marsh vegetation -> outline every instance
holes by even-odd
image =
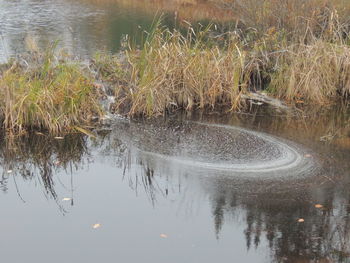
[[[294,16],[304,22],[295,23],[294,28],[282,28],[281,23],[289,25],[286,21],[275,21],[276,25],[270,25],[266,31],[260,31],[239,20],[233,30],[220,34],[215,31],[215,25],[195,29],[190,25],[185,33],[175,30],[170,30],[157,22],[152,31],[146,34],[145,40],[141,48],[129,43],[121,61],[119,56],[111,57],[101,56],[96,60],[103,77],[118,79],[116,87],[116,109],[123,113],[127,108],[127,114],[153,116],[177,109],[191,110],[195,108],[206,108],[213,109],[224,106],[232,110],[242,109],[245,104],[241,95],[262,90],[270,95],[280,98],[291,104],[298,103],[320,105],[328,104],[347,97],[350,90],[350,72],[349,21],[342,21],[336,8],[326,7],[308,11],[318,14],[311,18]],[[267,26],[261,23],[262,30]]]
[[[98,104],[98,87],[107,87],[115,93],[114,111],[132,116],[138,115],[149,116],[161,115],[180,109],[186,110],[203,109],[216,110],[223,107],[229,110],[243,110],[251,92],[262,91],[269,95],[283,100],[290,105],[324,105],[347,99],[350,91],[350,54],[349,37],[350,23],[349,18],[350,6],[341,0],[315,1],[292,1],[286,0],[278,4],[273,0],[248,1],[242,2],[238,0],[230,2],[218,2],[222,8],[231,10],[237,14],[232,17],[233,24],[229,27],[223,25],[193,26],[187,23],[185,27],[170,29],[162,24],[162,18],[156,18],[151,31],[141,33],[142,43],[135,43],[132,36],[127,36],[122,45],[123,49],[116,55],[100,52],[91,62],[92,73],[79,63],[55,58],[52,48],[42,54],[35,52],[24,66],[20,59],[12,61],[2,69],[0,85],[3,90],[1,114],[4,128],[9,130],[44,129],[53,132],[68,130],[77,125],[85,125],[93,119],[98,119],[102,114]]]

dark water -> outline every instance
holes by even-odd
[[[96,133],[96,139],[78,135],[66,136],[63,141],[41,134],[10,141],[0,138],[0,212],[0,262],[265,262],[350,262],[349,231],[350,217],[350,124],[349,113],[343,109],[332,111],[317,112],[310,117],[290,116],[272,111],[253,111],[248,114],[174,116],[166,119],[131,121],[117,118]],[[8,1],[0,0],[0,61],[24,51],[34,42],[41,47],[59,38],[61,46],[74,55],[88,57],[100,49],[117,50],[122,35],[137,33],[139,24],[145,29],[152,23],[153,15],[136,8],[110,3],[101,5],[88,2],[49,0],[26,0]]]

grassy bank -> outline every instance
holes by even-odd
[[[350,91],[350,5],[342,0],[284,0],[280,5],[274,0],[258,0],[241,2],[237,0],[233,2],[225,2],[225,8],[230,8],[240,14],[236,20],[235,27],[220,34],[215,25],[197,29],[187,26],[187,32],[167,29],[158,21],[151,32],[145,33],[142,46],[135,46],[132,41],[127,41],[123,44],[124,50],[117,55],[99,54],[92,62],[93,72],[85,70],[80,64],[75,63],[64,57],[56,57],[52,48],[43,54],[34,51],[28,59],[17,59],[2,67],[0,81],[0,116],[2,127],[11,132],[19,132],[31,130],[46,130],[53,133],[72,130],[86,124],[101,116],[98,99],[98,85],[93,84],[98,81],[115,92],[116,101],[112,110],[131,116],[139,115],[148,116],[160,115],[174,110],[215,109],[224,107],[233,110],[243,110],[250,92],[261,91],[292,104],[324,105],[347,99]]]
[[[87,75],[77,63],[70,61],[67,58],[54,56],[54,48],[49,48],[46,52],[40,53],[34,51],[28,56],[13,60],[2,67],[0,81],[0,118],[2,122],[2,128],[11,133],[21,133],[30,130],[43,130],[53,133],[57,133],[71,131],[75,125],[83,125],[91,122],[92,118],[100,116],[101,112],[99,106],[97,94],[95,90],[92,78]]]
[[[232,110],[243,109],[246,99],[251,91],[263,90],[270,95],[284,100],[290,104],[298,103],[320,105],[329,104],[348,97],[350,90],[350,40],[349,36],[350,22],[346,20],[345,11],[342,16],[335,5],[316,5],[312,7],[308,1],[298,0],[299,4],[312,13],[307,17],[297,17],[299,9],[288,10],[294,13],[296,22],[292,23],[290,15],[284,12],[278,20],[270,21],[274,9],[273,0],[265,0],[265,4],[270,2],[270,10],[258,25],[260,30],[251,27],[239,20],[233,30],[220,35],[212,28],[203,28],[196,31],[190,26],[185,34],[175,31],[170,31],[159,23],[155,26],[153,31],[148,33],[142,48],[130,44],[122,56],[114,57],[100,56],[96,61],[103,80],[118,80],[115,86],[117,101],[115,107],[116,111],[133,115],[145,115],[150,116],[162,114],[179,108],[189,110],[200,108],[214,109],[223,106],[228,107]]]
[[[130,115],[141,114],[149,116],[162,114],[167,110],[182,108],[189,110],[197,108],[214,107],[218,105],[230,105],[234,108],[241,106],[240,96],[248,87],[251,81],[250,76],[251,72],[255,70],[254,66],[247,63],[245,53],[237,43],[231,43],[223,50],[216,45],[212,45],[205,40],[208,30],[200,31],[196,36],[189,32],[186,37],[176,31],[171,32],[158,26],[151,34],[141,50],[131,47],[125,54],[127,61],[127,74],[124,74],[124,85],[118,85],[116,89],[117,102],[116,107],[120,110],[128,109]]]

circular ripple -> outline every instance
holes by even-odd
[[[157,125],[150,125],[140,124],[133,127],[132,123],[127,132],[137,150],[144,155],[160,160],[165,161],[170,164],[187,169],[193,168],[203,170],[207,170],[227,172],[237,175],[242,174],[254,176],[268,175],[281,177],[290,176],[310,175],[315,166],[315,162],[313,158],[305,157],[307,151],[290,142],[267,134],[233,126],[226,125],[192,122],[188,122],[187,124],[167,126]]]

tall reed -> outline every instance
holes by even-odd
[[[291,48],[289,52],[280,57],[279,67],[273,75],[269,91],[284,99],[291,101],[300,100],[316,104],[321,104],[328,103],[333,100],[340,97],[347,98],[350,92],[350,46],[330,43],[319,40],[310,45],[300,45],[294,48]]]
[[[169,110],[184,108],[188,110],[195,108],[215,107],[221,105],[229,106],[233,109],[237,109],[242,103],[240,96],[247,91],[250,81],[250,75],[255,68],[253,64],[247,63],[247,54],[243,49],[240,42],[233,38],[229,41],[227,46],[223,49],[207,40],[209,30],[205,29],[195,32],[191,27],[185,35],[176,30],[171,31],[158,24],[148,36],[140,50],[131,46],[126,53],[129,64],[130,75],[127,86],[119,86],[116,92],[118,100],[118,108],[124,105],[131,105],[128,114],[133,115],[143,114],[148,116],[162,114]]]

